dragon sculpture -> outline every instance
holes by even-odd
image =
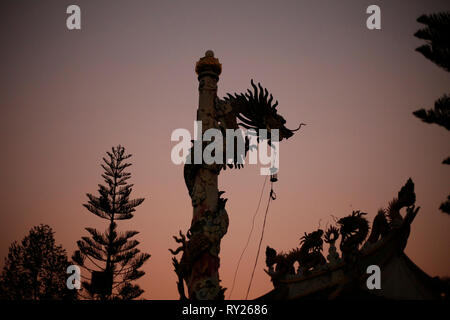
[[[215,119],[224,137],[227,129],[237,130],[241,127],[248,130],[254,130],[258,140],[267,139],[270,146],[271,144],[271,129],[278,129],[279,141],[290,138],[305,124],[301,123],[297,129],[289,129],[285,127],[286,121],[277,111],[278,101],[273,102],[273,98],[272,94],[269,95],[268,90],[262,87],[260,83],[256,86],[251,78],[251,84],[253,93],[249,88],[245,94],[229,94],[223,99],[215,98]],[[235,149],[233,153],[235,159],[226,159],[226,144],[223,140],[223,150],[224,158],[221,165],[214,166],[214,170],[220,171],[221,169],[232,168],[241,169],[243,166],[242,161],[246,156],[250,148],[249,141],[247,137],[242,142],[243,137],[237,136],[234,143]],[[204,164],[190,164],[186,163],[184,167],[184,177],[187,189],[192,198],[195,177],[198,170]],[[193,144],[188,155],[191,159],[195,158],[194,150],[196,149]],[[244,145],[244,153],[240,155],[236,147],[240,144]],[[267,129],[267,136],[265,137],[259,135],[259,129]],[[203,150],[205,145],[198,149]],[[194,144],[198,142],[193,141]]]
[[[310,233],[305,233],[301,240],[301,245],[300,249],[294,251],[294,255],[295,261],[299,262],[299,271],[303,274],[310,272],[318,266],[325,264],[326,260],[322,254],[323,246],[323,242],[322,238],[323,234],[323,230],[319,229],[315,231]]]
[[[415,199],[414,184],[410,178],[406,183],[398,193],[397,197],[390,202],[387,209],[380,209],[373,220],[371,233],[368,238],[369,230],[369,223],[365,217],[366,213],[358,210],[353,212],[349,215],[337,220],[337,226],[330,226],[324,234],[320,229],[302,237],[303,246],[299,249],[294,249],[286,254],[282,253],[278,254],[274,248],[266,247],[266,264],[268,268],[267,272],[271,277],[275,287],[279,285],[281,280],[293,275],[300,276],[325,268],[330,268],[342,263],[354,271],[353,267],[364,252],[378,242],[387,238],[391,232],[399,229],[405,220],[399,212],[406,207],[406,217],[412,220],[420,208],[415,207]],[[321,253],[324,241],[329,245],[328,263],[327,264]],[[340,236],[340,244],[341,258],[337,252],[335,244]],[[299,269],[296,274],[293,266],[295,262],[299,262]]]
[[[322,254],[323,246],[323,230],[319,229],[310,233],[306,233],[300,240],[301,247],[292,250],[286,254],[284,253],[277,254],[276,250],[267,246],[266,251],[266,264],[272,275],[272,279],[274,283],[278,280],[278,276],[301,274],[306,274],[325,264],[326,260]],[[294,263],[297,262],[299,266],[297,272],[294,267]]]
[[[174,237],[175,241],[181,245],[175,250],[170,250],[173,255],[183,254],[179,261],[173,256],[173,263],[178,279],[178,289],[181,299],[223,299],[225,290],[215,283],[198,280],[206,272],[201,265],[208,265],[218,269],[218,259],[207,262],[201,263],[205,256],[218,257],[221,238],[226,234],[228,226],[228,217],[225,207],[226,199],[220,198],[224,192],[220,190],[219,195],[217,210],[213,212],[207,211],[199,217],[194,215],[191,226],[186,235],[180,231],[180,237]],[[257,139],[267,139],[269,146],[271,143],[271,134],[274,129],[279,129],[279,141],[292,137],[295,131],[299,130],[303,124],[292,131],[285,126],[286,121],[278,112],[277,108],[278,102],[273,103],[273,96],[259,84],[256,86],[252,79],[251,84],[253,91],[249,90],[244,94],[229,94],[223,99],[214,98],[214,106],[213,119],[216,127],[224,134],[228,128],[235,130],[241,127],[248,130],[252,129],[256,131]],[[219,176],[221,169],[232,168],[242,168],[242,161],[250,148],[248,138],[243,141],[245,148],[244,154],[239,154],[232,159],[226,159],[220,164],[195,164],[185,163],[184,168],[184,178],[194,209],[202,205],[202,201],[207,197],[205,188],[199,186],[198,179],[202,179],[199,169],[207,169]],[[203,151],[205,144],[198,148],[194,148],[197,141],[193,141],[189,156],[194,156],[195,149]],[[267,136],[259,136],[259,129],[267,129]],[[184,281],[188,286],[188,295],[184,290]],[[224,154],[226,154],[226,144],[224,140],[223,146]],[[203,87],[202,80],[199,87]]]
[[[359,247],[363,242],[367,236],[369,229],[369,224],[367,219],[363,216],[367,214],[358,210],[352,212],[352,214],[342,218],[337,221],[338,225],[340,225],[340,232],[341,238],[340,249],[342,253],[344,261],[350,261],[349,259],[354,257],[358,252]]]
[[[335,243],[339,237],[339,231],[338,227],[330,226],[327,230],[324,236],[324,242],[328,244],[329,246],[329,253],[327,257],[328,262],[333,265],[334,265],[340,262],[340,258],[336,248]]]

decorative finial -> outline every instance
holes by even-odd
[[[211,50],[207,50],[204,57],[200,58],[200,59],[196,64],[195,70],[198,75],[205,73],[213,74],[216,78],[220,75],[222,70],[222,66],[218,59],[214,57],[214,52]]]

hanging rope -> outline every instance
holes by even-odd
[[[263,185],[256,210],[253,216],[252,222],[252,226],[248,236],[247,241],[241,254],[238,261],[237,266],[235,270],[234,276],[231,289],[229,296],[230,300],[234,289],[235,283],[236,278],[241,261],[248,246],[251,238],[252,233],[254,229],[255,221],[255,219],[259,210],[264,191],[267,180],[267,176],[266,175]]]
[[[270,204],[271,201],[276,199],[276,194],[273,189],[273,182],[277,181],[277,177],[273,174],[271,177],[271,189],[270,194],[266,208],[263,224],[261,235],[259,243],[256,257],[249,284],[246,295],[245,299],[247,301],[250,290],[254,275],[260,252],[262,242],[264,235],[265,228],[267,217],[268,211]]]

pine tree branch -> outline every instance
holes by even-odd
[[[418,110],[413,112],[414,115],[419,118],[426,123],[435,124],[442,126],[448,130],[450,130],[450,95],[444,95],[435,102],[434,109],[427,110],[423,109]]]

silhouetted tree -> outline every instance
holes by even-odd
[[[423,15],[418,18],[417,21],[425,25],[425,28],[419,30],[414,34],[418,38],[427,41],[427,44],[420,46],[416,50],[421,53],[427,58],[450,73],[450,39],[449,35],[450,31],[450,12],[442,12],[435,14]]]
[[[416,32],[415,36],[426,41],[427,44],[420,46],[415,50],[421,53],[427,58],[450,73],[450,12],[440,13],[420,16],[417,21],[425,25],[426,27]],[[450,96],[445,94],[435,102],[434,109],[427,110],[420,109],[412,113],[426,123],[433,123],[442,126],[450,131]],[[445,202],[441,204],[440,209],[445,213],[450,214],[450,194]],[[443,161],[443,164],[450,164],[450,156]]]
[[[69,290],[66,285],[68,274],[66,273],[67,267],[71,264],[68,260],[65,250],[60,245],[56,245],[52,229],[47,225],[40,225],[32,228],[27,236],[19,243],[15,241],[11,244],[1,276],[0,285],[0,299],[17,300],[72,299],[76,298],[76,290]]]
[[[151,257],[146,253],[141,253],[137,248],[139,241],[130,239],[136,235],[138,231],[128,231],[118,234],[116,221],[131,219],[135,210],[144,200],[143,198],[129,200],[133,185],[126,182],[132,175],[124,170],[131,165],[125,161],[132,156],[126,153],[123,146],[112,147],[112,152],[107,152],[108,158],[103,158],[104,164],[100,164],[104,170],[103,178],[107,185],[99,185],[99,197],[87,193],[88,201],[83,206],[95,215],[109,221],[109,226],[106,231],[102,233],[93,228],[86,228],[90,236],[83,237],[77,243],[79,249],[73,255],[73,260],[91,273],[91,282],[83,280],[83,286],[90,298],[99,299],[133,299],[138,297],[144,292],[139,286],[131,283],[140,278],[146,273],[138,269]],[[90,262],[90,267],[86,263],[86,257]]]

